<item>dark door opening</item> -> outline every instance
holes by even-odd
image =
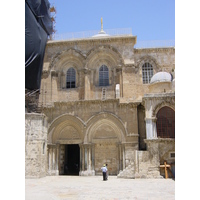
[[[80,165],[80,149],[78,144],[71,144],[69,145],[65,145],[65,156],[64,173],[66,175],[79,175]]]

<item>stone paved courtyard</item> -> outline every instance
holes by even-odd
[[[48,176],[43,178],[37,179],[25,179],[25,200],[64,200],[77,199],[84,200],[82,199],[91,200],[124,200],[128,199],[133,200],[171,200],[175,199],[175,181],[171,179],[120,179],[115,176],[109,176],[108,181],[103,181],[101,176],[84,177],[84,176]]]

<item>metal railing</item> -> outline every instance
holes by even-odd
[[[90,31],[75,32],[60,34],[56,34],[52,35],[52,39],[50,39],[54,41],[65,40],[71,40],[78,39],[91,38],[96,35],[101,31],[97,30],[92,30]],[[137,41],[137,42],[134,47],[134,48],[139,49],[146,48],[150,48],[169,47],[175,47],[175,40],[155,40],[153,41]],[[113,36],[132,36],[132,28],[121,28],[117,29],[105,29],[104,32],[108,35],[112,37]]]
[[[148,48],[154,48],[169,47],[175,47],[175,40],[155,40],[153,41],[137,41],[136,45],[133,47],[137,49]]]
[[[55,34],[52,36],[52,40],[68,40],[79,39],[88,38],[92,37],[96,35],[101,31],[99,30],[94,30],[90,31],[75,32],[60,34]],[[132,28],[122,28],[118,29],[105,29],[104,32],[110,36],[114,36],[131,35],[132,37]]]

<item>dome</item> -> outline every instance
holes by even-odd
[[[166,72],[159,72],[154,75],[153,76],[151,79],[150,83],[153,84],[151,83],[164,82],[171,82],[172,80],[172,75],[170,73]]]
[[[91,37],[102,37],[109,36],[109,34],[106,34],[106,32],[102,30],[99,32],[99,33]]]
[[[109,34],[105,34],[107,33],[103,30],[103,20],[101,17],[101,30],[102,31],[98,32],[99,33],[91,37],[102,37],[109,36]]]

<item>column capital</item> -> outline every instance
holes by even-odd
[[[157,118],[155,117],[146,117],[145,119],[146,123],[147,121],[151,121],[156,122],[157,120]]]
[[[91,147],[95,145],[94,143],[89,143],[85,144],[82,144],[83,147]]]

